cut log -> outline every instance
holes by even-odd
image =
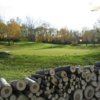
[[[85,90],[87,83],[82,86],[82,90]]]
[[[63,80],[63,82],[68,82],[68,77],[64,77]]]
[[[61,83],[58,84],[59,89],[62,89],[63,88],[63,84]]]
[[[72,84],[71,89],[71,91],[74,91],[75,88]]]
[[[70,66],[65,66],[63,67],[59,67],[55,68],[55,72],[64,71],[70,71]]]
[[[71,66],[70,69],[72,73],[75,73],[76,71],[76,67],[75,66]]]
[[[51,81],[53,85],[57,85],[58,83],[58,79],[57,81],[56,77],[52,77]]]
[[[83,93],[81,89],[77,89],[74,93],[73,100],[82,100],[83,98]]]
[[[34,95],[31,93],[29,93],[28,96],[30,98]]]
[[[86,81],[85,80],[81,80],[81,84],[84,85],[86,84]]]
[[[63,97],[61,97],[57,100],[67,100]]]
[[[29,98],[31,98],[33,95],[33,93],[29,90],[26,91],[26,89],[24,94]]]
[[[90,84],[96,88],[98,84],[97,85],[97,81],[91,81],[91,83]]]
[[[25,80],[14,80],[16,81],[12,81],[11,84],[13,88],[19,91],[21,91],[25,90],[26,86],[26,84]]]
[[[39,96],[43,93],[43,90],[41,90],[35,94],[37,95],[36,96],[40,97]]]
[[[38,97],[37,100],[46,100],[42,97]]]
[[[100,90],[96,92],[95,93],[96,98],[100,98]]]
[[[53,98],[50,100],[56,100],[55,97],[51,97]]]
[[[35,74],[45,75],[49,75],[49,70],[40,70],[35,72],[37,73]]]
[[[63,78],[67,77],[67,75],[66,71],[61,71],[61,73],[60,73],[62,78]]]
[[[96,98],[92,98],[91,100],[98,100]]]
[[[76,71],[78,75],[82,73],[83,72],[83,68],[80,66],[78,67],[76,67]]]
[[[0,81],[0,86],[1,84],[0,88],[1,96],[5,98],[9,97],[12,93],[12,88],[8,82],[3,78],[1,78]]]
[[[89,100],[93,98],[94,94],[94,88],[91,86],[87,86],[84,92],[84,94],[85,98]]]
[[[53,76],[55,75],[55,70],[54,69],[50,69],[50,75]]]
[[[33,77],[37,79],[40,78],[45,79],[45,75],[36,74],[32,74],[31,77]]]
[[[86,77],[86,72],[83,71],[81,74],[82,78],[85,79]]]
[[[94,72],[94,65],[87,65],[89,66],[85,66],[84,69],[85,71],[90,72]]]
[[[0,96],[0,100],[4,100],[3,97]]]
[[[27,77],[24,79],[26,80],[28,84],[26,85],[28,85],[31,92],[33,93],[37,93],[39,91],[40,87],[40,85],[35,81]]]
[[[10,100],[7,98],[3,99],[6,100]]]
[[[58,94],[55,94],[55,98],[56,100],[60,97],[59,96]]]
[[[71,92],[71,89],[68,89],[67,93],[68,91],[68,94],[71,94],[72,90]]]
[[[17,99],[18,100],[29,100],[29,98],[27,96],[23,95],[19,95]]]
[[[97,82],[97,86],[95,90],[95,91],[99,91],[100,89],[100,81]]]
[[[91,78],[91,73],[86,73],[86,77],[85,78],[86,82],[90,82]]]
[[[37,100],[37,97],[36,96],[32,96],[31,99],[32,100]]]
[[[51,100],[52,99],[52,95],[50,95],[52,94],[48,95],[48,99]]]
[[[65,100],[69,100],[69,94],[67,92],[64,96]]]
[[[14,94],[10,96],[9,100],[17,100],[16,94],[15,96]]]
[[[76,75],[74,74],[72,74],[71,77],[71,79],[75,80],[76,79]]]
[[[91,73],[91,80],[96,81],[97,79],[97,77],[95,73],[93,73],[95,72]]]

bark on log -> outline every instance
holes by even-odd
[[[37,93],[39,91],[40,87],[40,85],[35,81],[27,77],[24,79],[26,80],[28,84],[26,85],[28,85],[31,92],[33,93]]]
[[[1,84],[0,88],[1,96],[5,98],[9,97],[12,93],[12,88],[10,84],[3,78],[1,78],[0,81],[0,86]]]
[[[89,66],[86,67],[81,69],[81,68],[73,66],[74,67],[67,66],[69,67],[61,67],[49,70],[46,70],[38,71],[30,77],[27,77],[23,80],[17,80],[10,83],[10,84],[5,80],[0,79],[0,93],[1,98],[0,100],[99,100],[100,98],[100,67],[93,67],[93,68]],[[9,87],[14,90],[13,91],[10,95],[5,97],[6,96],[1,95],[2,94],[2,91],[1,90],[6,87],[9,88],[6,86],[10,86]],[[3,90],[3,92],[8,93],[9,92],[7,88],[4,92]]]
[[[16,81],[12,81],[11,84],[13,88],[19,91],[21,91],[25,90],[26,86],[26,84],[25,80],[14,80]]]
[[[33,77],[37,79],[40,78],[45,79],[45,75],[36,74],[32,74],[31,77]]]
[[[35,74],[46,75],[50,75],[49,72],[49,70],[40,70],[35,72],[37,73]]]
[[[61,67],[55,68],[55,72],[64,71],[66,71],[68,73],[74,73],[76,71],[76,67],[74,66],[64,66],[66,67]]]

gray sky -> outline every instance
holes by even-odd
[[[7,20],[11,18],[18,17],[22,18],[22,19],[26,17],[27,16],[33,17],[35,19],[42,19],[48,22],[55,27],[59,28],[63,27],[67,27],[71,29],[77,29],[79,30],[83,28],[83,27],[87,27],[92,28],[94,24],[100,17],[100,10],[92,12],[90,11],[93,9],[97,7],[100,7],[100,0],[0,0],[0,15],[6,18],[4,19]]]

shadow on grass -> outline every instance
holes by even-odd
[[[9,57],[11,54],[7,51],[3,51],[1,52],[0,53],[0,58],[4,59],[5,58],[9,58]]]

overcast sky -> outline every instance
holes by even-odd
[[[11,18],[18,17],[22,18],[22,19],[26,17],[24,16],[29,16],[34,18],[35,19],[41,19],[46,21],[51,23],[50,24],[58,28],[65,27],[67,27],[71,29],[79,30],[83,28],[83,27],[87,27],[92,28],[94,24],[97,20],[98,19],[100,19],[100,10],[92,12],[91,11],[92,8],[96,6],[100,6],[100,0],[0,0],[0,15],[6,18],[4,19],[7,20]]]

